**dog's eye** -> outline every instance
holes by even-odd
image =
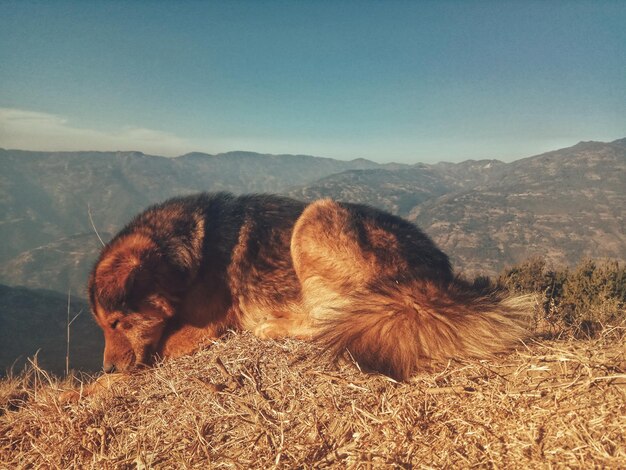
[[[116,329],[119,324],[119,320],[116,320],[112,322],[110,326],[112,330],[113,329]]]

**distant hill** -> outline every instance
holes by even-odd
[[[506,164],[495,160],[469,161],[458,163],[421,164],[392,171],[377,169],[361,171],[347,171],[292,190],[288,194],[307,200],[328,197],[349,201],[364,202],[386,209],[409,219],[425,230],[452,258],[456,267],[469,274],[495,274],[508,265],[516,264],[530,256],[539,255],[556,265],[574,265],[583,257],[607,257],[626,260],[626,138],[611,143],[583,142],[571,147]]]
[[[53,289],[61,291],[70,287],[74,295],[86,299],[86,280],[93,263],[97,257],[102,246],[96,234],[90,232],[61,238],[22,252],[14,258],[0,265],[0,276],[5,279],[9,279],[13,285]],[[113,234],[106,232],[99,232],[100,236],[107,241]]]
[[[260,192],[284,192],[289,186],[305,184],[334,173],[352,169],[379,167],[376,163],[361,159],[349,162],[299,155],[265,155],[246,152],[233,152],[217,155],[193,153],[176,158],[150,156],[137,152],[35,152],[0,149],[0,215],[0,240],[0,281],[10,285],[20,285],[64,291],[70,286],[74,292],[82,292],[87,271],[97,255],[99,243],[89,220],[89,212],[103,239],[109,237],[127,223],[134,214],[152,204],[173,196],[203,191]]]
[[[350,170],[323,178],[314,183],[291,189],[288,194],[293,197],[306,200],[313,200],[326,197],[345,201],[366,203],[406,217],[414,207],[443,195],[467,188],[473,188],[500,174],[507,165],[497,160],[473,161],[458,163],[438,163],[434,165],[421,164],[411,165],[397,165],[392,167],[361,170]]]
[[[350,170],[323,178],[314,183],[290,190],[288,194],[293,197],[304,200],[310,201],[322,198],[331,198],[344,201],[364,203],[398,214],[407,214],[414,207],[426,201],[450,192],[452,185],[446,182],[427,165],[418,165],[396,170],[380,169]]]
[[[233,152],[214,156],[196,153],[176,158],[155,157],[136,152],[31,152],[0,149],[0,212],[4,215],[0,228],[0,237],[10,242],[0,246],[0,262],[12,258],[18,253],[70,235],[91,232],[88,216],[88,206],[92,211],[93,217],[103,231],[115,232],[135,213],[148,205],[172,196],[202,191],[263,192],[281,192],[292,186],[310,183],[325,176],[347,170],[379,167],[375,163],[364,160],[346,162],[323,158],[295,155],[264,155],[245,152]]]
[[[582,256],[626,258],[624,219],[626,176],[626,138],[611,143],[589,142],[511,163],[489,160],[413,165],[381,165],[363,159],[347,162],[301,155],[266,155],[247,152],[234,152],[217,155],[194,153],[175,158],[155,157],[136,152],[36,152],[0,150],[0,213],[5,214],[0,223],[0,283],[64,291],[70,286],[75,293],[84,292],[85,277],[101,246],[89,220],[89,207],[95,225],[105,241],[139,211],[149,205],[175,195],[200,191],[265,192],[283,193],[306,201],[326,197],[374,205],[414,221],[451,255],[457,268],[471,274],[496,274],[504,265],[516,263],[535,253],[559,264],[575,264]]]
[[[456,268],[468,274],[497,274],[504,266],[515,264],[535,254],[557,265],[574,265],[583,256],[626,259],[626,138],[611,143],[581,142],[575,146],[508,163],[493,160],[407,165],[394,164],[382,165],[365,160],[343,161],[299,155],[265,155],[239,151],[217,155],[194,153],[175,158],[151,156],[136,152],[31,152],[0,149],[0,283],[0,308],[0,373],[18,358],[17,369],[40,348],[39,363],[58,373],[64,370],[68,287],[72,293],[72,312],[84,311],[72,326],[71,367],[84,370],[98,370],[101,362],[102,335],[91,318],[84,298],[87,275],[102,246],[90,222],[90,213],[101,237],[107,242],[138,210],[169,197],[201,191],[262,192],[282,193],[307,201],[325,197],[374,205],[417,222],[452,258]]]
[[[21,287],[10,287],[0,284],[0,378],[11,366],[14,372],[19,372],[28,360],[38,352],[38,363],[42,368],[61,375],[65,369],[67,337],[67,322],[68,298],[66,294],[43,290],[34,290]],[[102,334],[92,318],[87,303],[81,299],[71,295],[70,308],[70,320],[78,315],[70,327],[70,369],[86,371],[96,371],[101,369],[103,344]]]
[[[584,142],[572,147],[513,162],[500,169],[498,174],[473,188],[445,195],[415,207],[408,215],[409,219],[424,227],[443,249],[452,254],[456,262],[470,272],[486,272],[490,274],[530,256],[541,256],[554,265],[573,265],[583,257],[607,257],[626,260],[626,145],[622,139],[613,143]]]

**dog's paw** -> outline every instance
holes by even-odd
[[[119,374],[105,374],[100,376],[93,382],[80,387],[80,388],[69,390],[60,394],[59,401],[62,403],[75,403],[85,397],[90,397],[99,395],[111,389],[114,384],[118,383],[124,379],[125,375],[117,373]]]
[[[256,326],[253,332],[255,336],[261,339],[275,339],[284,337],[289,335],[289,331],[284,325],[282,321],[278,319],[274,320],[270,319]]]

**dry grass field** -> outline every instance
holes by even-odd
[[[298,341],[261,341],[249,334],[231,334],[196,355],[168,361],[153,369],[120,379],[106,391],[74,401],[63,400],[63,391],[78,384],[50,378],[35,368],[23,375],[7,379],[0,384],[0,467],[5,468],[490,468],[626,468],[626,336],[623,328],[609,328],[597,340],[534,339],[513,353],[489,360],[452,362],[437,372],[419,374],[408,383],[397,383],[383,376],[365,374],[351,361],[337,363],[329,360],[316,346]]]

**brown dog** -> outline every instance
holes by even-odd
[[[483,357],[509,348],[525,334],[517,319],[524,313],[525,301],[484,296],[454,277],[448,259],[422,231],[403,219],[367,206],[322,200],[307,204],[278,196],[235,196],[221,193],[175,198],[145,210],[106,245],[90,276],[89,296],[94,316],[105,334],[104,371],[125,371],[142,364],[150,364],[155,356],[163,357],[185,355],[229,329],[249,329],[262,338],[292,336],[320,341],[338,355],[348,351],[364,369],[378,371],[398,379],[406,379],[419,369],[452,357]]]

